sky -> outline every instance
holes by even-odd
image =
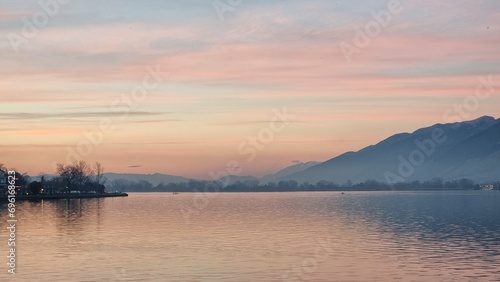
[[[204,179],[227,173],[263,176],[298,162],[324,161],[348,151],[356,151],[400,132],[409,132],[433,124],[472,119],[485,115],[499,117],[500,60],[500,1],[396,1],[202,0],[193,1],[69,0],[14,1],[0,0],[0,163],[30,174],[53,173],[56,163],[65,164],[77,159],[101,162],[108,172],[133,173],[162,173]]]

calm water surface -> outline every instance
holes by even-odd
[[[18,244],[18,266],[16,277],[7,274],[6,256],[0,274],[0,281],[500,281],[500,193],[495,191],[473,191],[467,192],[389,192],[255,193],[211,194],[207,199],[194,194],[144,193],[133,193],[127,198],[87,199],[19,203],[17,236]],[[6,205],[0,204],[1,243],[2,253],[7,255]]]

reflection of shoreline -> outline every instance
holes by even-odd
[[[87,199],[78,198],[80,199],[71,198],[73,199],[64,199],[55,201],[28,202],[33,204],[34,207],[49,208],[51,214],[47,217],[45,221],[53,221],[55,229],[59,233],[66,237],[65,239],[64,244],[77,244],[83,240],[82,234],[89,231],[94,232],[101,230],[102,218],[102,207],[105,201],[99,198]],[[66,240],[70,238],[73,238],[70,240]]]
[[[94,198],[122,197],[126,197],[129,195],[126,193],[108,193],[104,194],[71,194],[49,195],[17,195],[16,197],[16,201],[29,200],[35,201],[40,200],[48,200],[71,199]],[[1,201],[7,201],[7,197],[3,198],[3,196],[0,200]]]

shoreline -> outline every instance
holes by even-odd
[[[331,190],[319,190],[321,189],[313,190],[250,190],[232,190],[210,191],[176,191],[175,192],[179,194],[192,193],[257,193],[268,192],[272,193],[291,192],[385,192],[403,192],[407,191],[411,192],[420,191],[500,191],[499,189],[474,189],[452,188],[442,188],[408,189],[347,189]],[[142,191],[132,191],[126,191],[126,193],[173,193],[174,191],[157,191],[152,190]]]
[[[71,199],[94,198],[98,198],[121,197],[128,197],[128,193],[106,193],[102,194],[70,194],[48,195],[19,195],[15,197],[15,201],[31,201],[48,200]],[[8,202],[8,197],[1,197],[0,202]]]

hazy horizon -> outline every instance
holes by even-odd
[[[185,178],[187,180],[191,179],[204,180],[218,180],[225,175],[219,174],[222,172],[227,172],[227,176],[235,177],[251,177],[259,179],[264,179],[268,176],[276,176],[278,172],[294,167],[297,165],[305,165],[314,163],[313,165],[321,164],[322,162],[312,160],[301,162],[303,161],[294,160],[289,164],[275,171],[269,171],[262,175],[255,175],[243,174],[236,169],[238,167],[227,169],[221,172],[220,170],[217,178],[210,174],[207,177],[203,178],[190,177],[185,175],[177,175],[166,172],[161,172],[161,171],[142,173],[133,172],[103,171],[106,173],[121,175],[127,174],[134,175],[153,175],[157,174]],[[356,153],[371,146],[375,146],[382,142],[387,140],[396,135],[405,134],[412,134],[422,129],[437,126],[441,128],[439,125],[445,125],[447,124],[436,123],[424,127],[403,132],[398,132],[394,133],[363,148],[353,151],[349,151],[343,152],[338,155],[328,157],[327,161],[338,157],[348,153]],[[483,116],[480,117],[462,121],[466,123],[485,118],[492,118],[495,120],[500,120],[500,118],[492,116]],[[46,175],[57,175],[55,172],[53,173],[42,173]],[[292,171],[299,172],[305,169],[301,168]],[[40,176],[40,173],[36,174],[27,174],[31,176]],[[59,164],[71,164],[67,162],[62,162]],[[364,181],[374,180],[366,178]],[[418,140],[415,136],[413,139]],[[455,123],[447,123],[451,125]],[[432,180],[429,178],[425,180]],[[494,181],[491,178],[490,181]]]

